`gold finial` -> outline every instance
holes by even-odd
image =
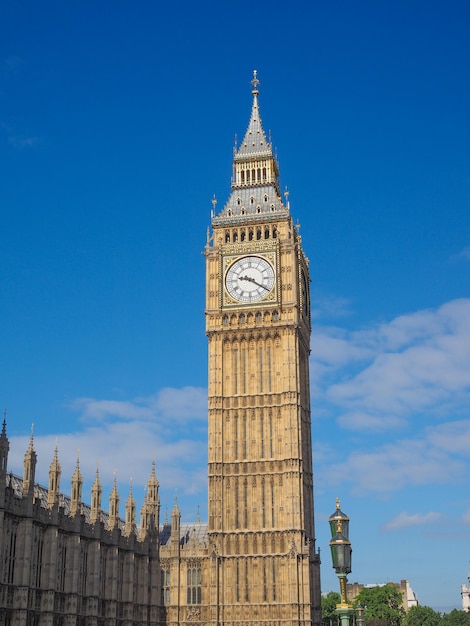
[[[253,86],[252,94],[255,95],[256,95],[259,93],[257,88],[260,83],[260,82],[257,77],[257,70],[254,70],[253,73],[253,78],[251,82],[251,83]]]
[[[337,533],[342,533],[342,521],[343,520],[339,519],[337,521]]]
[[[340,500],[337,496],[336,501],[336,509],[339,510],[340,510]]]
[[[214,193],[213,197],[212,202],[211,200],[213,207],[213,208],[214,213],[216,208],[217,202],[216,196]]]

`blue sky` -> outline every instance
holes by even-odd
[[[229,195],[233,140],[244,135],[250,114],[252,70],[259,70],[261,119],[278,150],[282,185],[289,187],[291,211],[300,224],[305,249],[311,263],[313,320],[311,370],[317,540],[322,552],[322,590],[338,590],[328,551],[328,519],[338,496],[350,517],[354,568],[349,580],[369,583],[408,579],[423,604],[446,610],[460,606],[460,584],[466,581],[470,527],[470,241],[469,4],[465,2],[289,2],[282,6],[261,2],[22,2],[0,2],[0,403],[7,407],[11,470],[20,473],[33,421],[40,482],[45,483],[57,436],[64,493],[68,493],[78,448],[88,495],[98,460],[105,508],[115,469],[123,513],[131,476],[139,503],[155,456],[163,511],[171,509],[176,492],[186,522],[206,514],[206,406],[207,350],[204,326],[204,248],[214,193],[221,208]]]

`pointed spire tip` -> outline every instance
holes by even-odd
[[[251,82],[251,83],[253,86],[252,94],[255,95],[256,95],[259,93],[258,88],[258,86],[260,83],[259,79],[257,77],[257,70],[253,70],[253,78]]]

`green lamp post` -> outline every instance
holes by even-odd
[[[330,529],[332,538],[330,544],[333,566],[339,579],[341,596],[341,603],[336,606],[336,611],[340,618],[341,622],[341,626],[349,626],[353,609],[352,605],[348,603],[346,590],[347,576],[351,571],[351,558],[352,552],[351,543],[349,540],[349,517],[342,512],[340,508],[340,502],[338,498],[336,500],[336,511],[329,517]]]

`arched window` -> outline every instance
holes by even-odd
[[[261,240],[262,236],[262,233],[260,228],[257,229],[256,238],[257,240]]]
[[[187,604],[189,605],[202,604],[202,576],[201,565],[197,563],[188,564],[187,575]]]
[[[269,228],[265,228],[264,235],[264,237],[265,239],[269,239],[270,231],[269,233]]]
[[[170,566],[165,566],[161,571],[161,592],[162,604],[170,604]]]
[[[274,239],[277,238],[277,230],[276,226],[273,226],[273,233],[272,235]]]
[[[231,242],[230,241],[230,233],[227,231],[226,230],[225,237],[225,243]]]
[[[242,242],[245,241],[246,237],[246,233],[245,230],[242,230],[240,235],[240,239]],[[243,214],[244,214],[243,210],[242,213]]]
[[[241,174],[241,183],[243,184],[245,181],[245,173],[242,169]]]

